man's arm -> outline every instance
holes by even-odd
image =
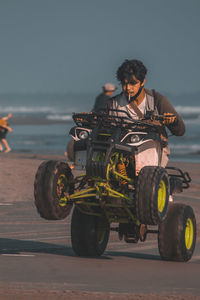
[[[174,121],[172,120],[173,122],[168,124],[166,121],[166,124],[165,124],[169,130],[170,130],[173,135],[180,136],[184,135],[185,131],[185,125],[182,119],[173,106],[166,97],[157,92],[155,92],[156,94],[155,105],[156,105],[158,109],[158,113],[162,115],[167,115],[167,113],[174,114],[176,117]]]
[[[11,118],[12,118],[12,113],[10,113],[6,116],[1,118],[3,119],[2,120],[8,121],[7,120]]]
[[[8,130],[9,132],[13,132],[12,128],[6,125],[0,125],[0,129],[1,128]]]

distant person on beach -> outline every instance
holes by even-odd
[[[167,142],[168,138],[167,133],[165,127],[166,126],[172,134],[176,136],[180,136],[184,135],[185,131],[185,126],[183,121],[172,105],[167,98],[156,91],[143,88],[146,81],[146,77],[147,69],[141,61],[137,60],[128,60],[127,58],[117,70],[117,78],[121,84],[122,88],[122,92],[111,99],[108,105],[108,109],[113,109],[117,111],[111,113],[117,116],[127,116],[127,112],[131,118],[136,119],[141,119],[146,115],[144,114],[153,113],[159,115],[165,115],[164,125],[161,126],[161,136],[163,143],[163,153],[161,162],[161,166],[164,167],[167,165],[168,159],[168,155],[170,154],[170,150]]]
[[[7,132],[13,132],[12,128],[9,126],[8,125],[7,120],[11,118],[12,118],[12,114],[8,114],[8,115],[0,119],[0,151],[3,151],[3,144],[5,148],[5,151],[3,152],[7,153],[11,151],[11,149],[6,139]]]
[[[98,112],[103,109],[106,108],[108,102],[116,89],[115,85],[111,83],[107,83],[103,86],[102,90],[103,89],[102,93],[101,93],[96,97],[94,106],[92,110],[94,112]]]

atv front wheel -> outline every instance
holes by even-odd
[[[72,203],[67,203],[67,196],[73,193],[73,176],[70,168],[66,163],[52,160],[52,161],[43,162],[39,167],[35,176],[34,189],[35,204],[37,209],[39,213],[44,219],[51,220],[56,220],[63,219],[68,216],[70,212],[72,207]]]
[[[163,260],[180,261],[188,261],[192,256],[195,247],[196,239],[196,221],[195,216],[193,210],[190,206],[179,203],[170,203],[166,219],[159,225],[158,244],[160,255]]]
[[[108,242],[110,229],[107,221],[104,216],[100,217],[85,214],[80,211],[76,206],[73,211],[71,225],[71,237],[72,247],[75,253],[79,256],[99,256],[103,254],[106,248]]]
[[[141,223],[151,225],[157,225],[165,218],[167,211],[169,195],[169,181],[167,171],[161,167],[147,166],[142,168],[138,175],[138,179],[136,187],[136,213],[138,218]]]

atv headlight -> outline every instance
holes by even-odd
[[[132,143],[136,143],[140,141],[140,136],[138,135],[131,135],[130,138],[130,142]]]
[[[87,131],[81,131],[79,134],[79,138],[81,139],[85,139],[88,138],[89,135]]]

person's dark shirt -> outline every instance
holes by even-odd
[[[94,112],[98,112],[102,110],[103,109],[105,109],[111,97],[106,95],[105,93],[102,93],[100,94],[96,97],[94,106],[92,110]]]

